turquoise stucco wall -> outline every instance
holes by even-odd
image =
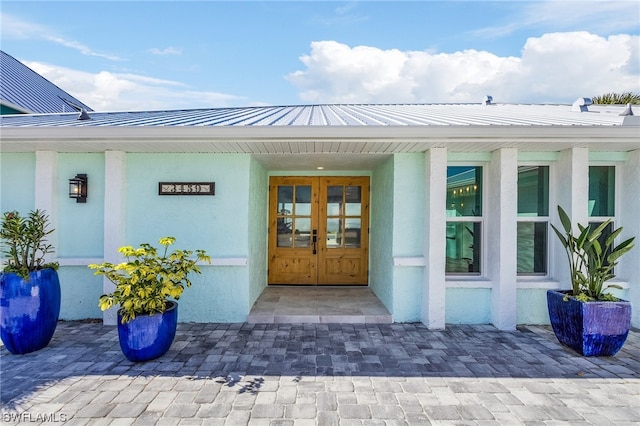
[[[98,258],[103,256],[104,238],[104,158],[103,153],[93,154],[84,153],[80,154],[60,153],[58,157],[58,174],[57,191],[61,196],[58,202],[58,237],[58,258]],[[88,195],[86,203],[79,203],[65,195],[69,193],[69,179],[75,177],[79,173],[87,174],[88,180]]]
[[[446,302],[445,321],[448,324],[489,324],[491,321],[491,289],[487,288],[447,288],[445,298]]]
[[[128,154],[126,162],[127,172],[127,190],[126,239],[128,244],[136,245],[142,242],[157,243],[159,238],[170,235],[176,237],[175,248],[194,249],[204,249],[213,258],[249,258],[249,221],[250,168],[251,160],[249,155],[239,154],[174,154]],[[244,321],[249,311],[249,271],[247,266],[202,266],[202,275],[193,277],[193,286],[186,290],[180,301],[185,305],[180,309],[179,320],[183,322],[233,322]],[[215,196],[159,196],[157,186],[160,181],[215,181]]]
[[[159,238],[169,235],[176,237],[176,248],[183,241],[188,241],[191,248],[203,248],[213,257],[248,256],[248,230],[246,224],[248,216],[248,204],[246,198],[249,191],[249,155],[182,154],[128,154],[126,158],[127,178],[126,221],[127,243],[135,245],[141,242],[157,242]],[[215,196],[158,196],[158,183],[162,181],[215,181]]]
[[[423,251],[423,241],[422,237],[424,221],[424,153],[416,154],[394,154],[393,201],[393,224],[394,228],[393,239],[393,256],[421,256]]]
[[[249,208],[249,238],[248,242],[249,246],[249,306],[251,307],[266,286],[267,282],[267,235],[268,221],[267,217],[268,209],[268,177],[266,171],[258,161],[252,158],[250,165],[250,185],[248,198]]]
[[[136,245],[142,242],[156,243],[161,236],[172,235],[177,237],[177,248],[204,248],[216,259],[247,258],[247,266],[202,266],[203,275],[193,276],[193,287],[187,290],[181,300],[180,322],[240,322],[245,320],[250,307],[266,285],[268,176],[275,173],[290,175],[371,175],[370,286],[398,322],[420,321],[423,268],[419,266],[394,266],[394,258],[420,258],[423,248],[424,154],[395,154],[373,171],[326,171],[270,172],[248,154],[156,154],[126,154],[126,220],[122,225],[126,230],[126,243]],[[97,300],[102,291],[102,281],[83,265],[77,265],[77,259],[102,258],[104,242],[104,155],[100,153],[59,153],[56,157],[56,248],[61,262],[60,275],[63,291],[61,319],[101,318]],[[35,153],[0,153],[0,207],[2,211],[15,210],[26,213],[35,207]],[[491,288],[464,288],[475,283],[450,282],[446,292],[446,322],[452,324],[485,324],[491,322]],[[517,290],[517,324],[548,324],[545,288],[523,288]],[[171,197],[157,195],[158,181],[202,181],[216,181],[216,195],[212,197]],[[90,182],[89,197],[87,204],[79,204],[68,198],[68,179],[78,173],[88,173]],[[557,154],[518,155],[521,161],[556,161]],[[451,153],[452,160],[490,159],[489,154]],[[597,161],[623,161],[623,157],[599,153]],[[613,291],[624,299],[632,290]]]
[[[387,309],[393,314],[393,227],[393,198],[394,162],[391,158],[375,169],[371,178],[370,209],[370,250],[369,283],[370,287]]]
[[[547,306],[546,294],[547,290],[545,289],[523,289],[525,288],[517,290],[517,324],[550,324]]]
[[[102,313],[98,307],[98,300],[102,292],[102,277],[97,277],[85,266],[76,266],[64,265],[67,259],[80,258],[102,258],[104,243],[104,153],[58,153],[57,158],[57,181],[56,186],[59,196],[57,204],[57,256],[62,265],[59,270],[62,295],[61,306],[61,319],[72,320],[91,318],[102,318]],[[86,173],[88,178],[88,195],[86,203],[78,203],[67,196],[69,189],[69,180],[79,173]]]
[[[393,318],[394,322],[421,322],[421,301],[423,277],[423,267],[400,267],[396,266],[394,269],[393,283],[394,281],[393,294]]]
[[[13,211],[18,211],[22,214],[26,214],[34,209],[35,203],[35,153],[0,153],[0,212]]]
[[[179,322],[202,322],[206,323],[225,322],[245,322],[249,309],[249,293],[247,284],[249,277],[248,268],[244,266],[203,266],[201,275],[192,275],[192,287],[186,289],[179,301]]]
[[[393,224],[393,257],[419,257],[423,256],[424,198],[424,153],[394,155]],[[409,266],[394,266],[393,285],[393,317],[395,322],[409,322],[420,321],[423,274],[423,267]]]
[[[98,300],[102,292],[102,277],[94,276],[93,271],[89,270],[86,266],[61,266],[58,271],[61,289],[61,309],[60,318],[64,320],[76,320],[94,318],[102,318],[102,312],[98,306]]]
[[[49,240],[54,246],[61,265],[58,271],[62,293],[60,319],[73,320],[91,318],[99,318],[103,315],[96,304],[102,289],[102,281],[84,266],[69,266],[64,264],[66,258],[85,257],[101,257],[103,242],[103,187],[100,183],[103,179],[104,163],[102,154],[57,154],[57,174],[55,186],[59,195],[57,204],[58,210],[50,222],[54,232]],[[36,162],[34,153],[1,153],[1,211],[18,210],[23,216],[35,208],[35,172]],[[74,176],[78,173],[87,173],[91,179],[96,178],[90,190],[90,196],[86,204],[79,204],[68,198],[68,179]],[[53,212],[45,212],[51,216]]]

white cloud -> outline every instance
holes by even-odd
[[[170,46],[168,47],[163,49],[157,48],[152,48],[147,51],[150,53],[156,55],[180,55],[182,54],[182,50]]]
[[[215,92],[191,90],[184,82],[165,80],[139,75],[127,73],[115,73],[107,71],[92,73],[36,62],[21,61],[26,65],[47,79],[97,111],[123,111],[204,108],[227,106],[245,101],[244,99],[233,95]]]
[[[44,40],[76,50],[85,55],[99,57],[114,61],[119,61],[123,59],[115,55],[95,51],[79,41],[67,39],[46,26],[29,22],[4,13],[2,13],[2,37],[21,39],[37,39]]]
[[[640,37],[622,34],[603,37],[585,32],[552,33],[527,40],[520,57],[502,57],[486,51],[467,50],[451,53],[433,53],[426,51],[414,51],[384,50],[367,46],[352,47],[333,41],[320,41],[311,43],[311,52],[299,58],[306,68],[287,75],[287,79],[296,86],[303,101],[314,103],[471,102],[480,102],[488,93],[498,102],[554,102],[569,103],[579,96],[592,96],[607,92],[640,91]]]
[[[611,34],[629,31],[637,31],[639,14],[637,0],[613,0],[580,1],[553,0],[520,3],[514,8],[515,14],[506,16],[507,23],[503,25],[497,24],[470,32],[472,36],[491,38],[507,36],[515,31],[523,29],[538,29],[545,32],[552,28],[556,31],[566,31],[585,30],[601,34]]]

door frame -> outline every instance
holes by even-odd
[[[370,179],[368,175],[345,176],[321,175],[308,176],[302,175],[277,175],[269,177],[268,213],[267,284],[272,285],[342,286],[346,285],[369,286]],[[278,221],[289,218],[278,213],[278,188],[287,185],[310,186],[312,195],[310,219],[309,241],[301,248],[291,247],[278,247],[278,238],[283,236],[278,231]],[[359,247],[347,247],[346,229],[341,227],[344,241],[337,247],[329,247],[327,236],[327,217],[335,220],[340,219],[341,226],[345,227],[349,219],[360,220]],[[343,186],[344,201],[340,203],[339,213],[327,211],[328,188],[334,186]],[[358,186],[364,189],[359,192],[360,213],[347,214],[347,187]],[[299,216],[291,212],[291,220]],[[291,274],[282,271],[290,268]]]

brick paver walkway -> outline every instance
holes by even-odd
[[[630,425],[640,424],[640,332],[632,331],[623,350],[611,358],[583,358],[560,346],[547,327],[522,327],[514,332],[501,332],[490,326],[451,326],[445,331],[430,331],[420,324],[181,324],[170,352],[156,361],[136,364],[127,361],[120,351],[116,329],[99,323],[61,322],[49,347],[35,353],[16,357],[0,347],[2,424],[129,425],[441,425],[555,425],[559,424]]]

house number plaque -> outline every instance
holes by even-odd
[[[158,186],[159,188],[159,195],[214,195],[215,187],[215,182],[159,182]]]

